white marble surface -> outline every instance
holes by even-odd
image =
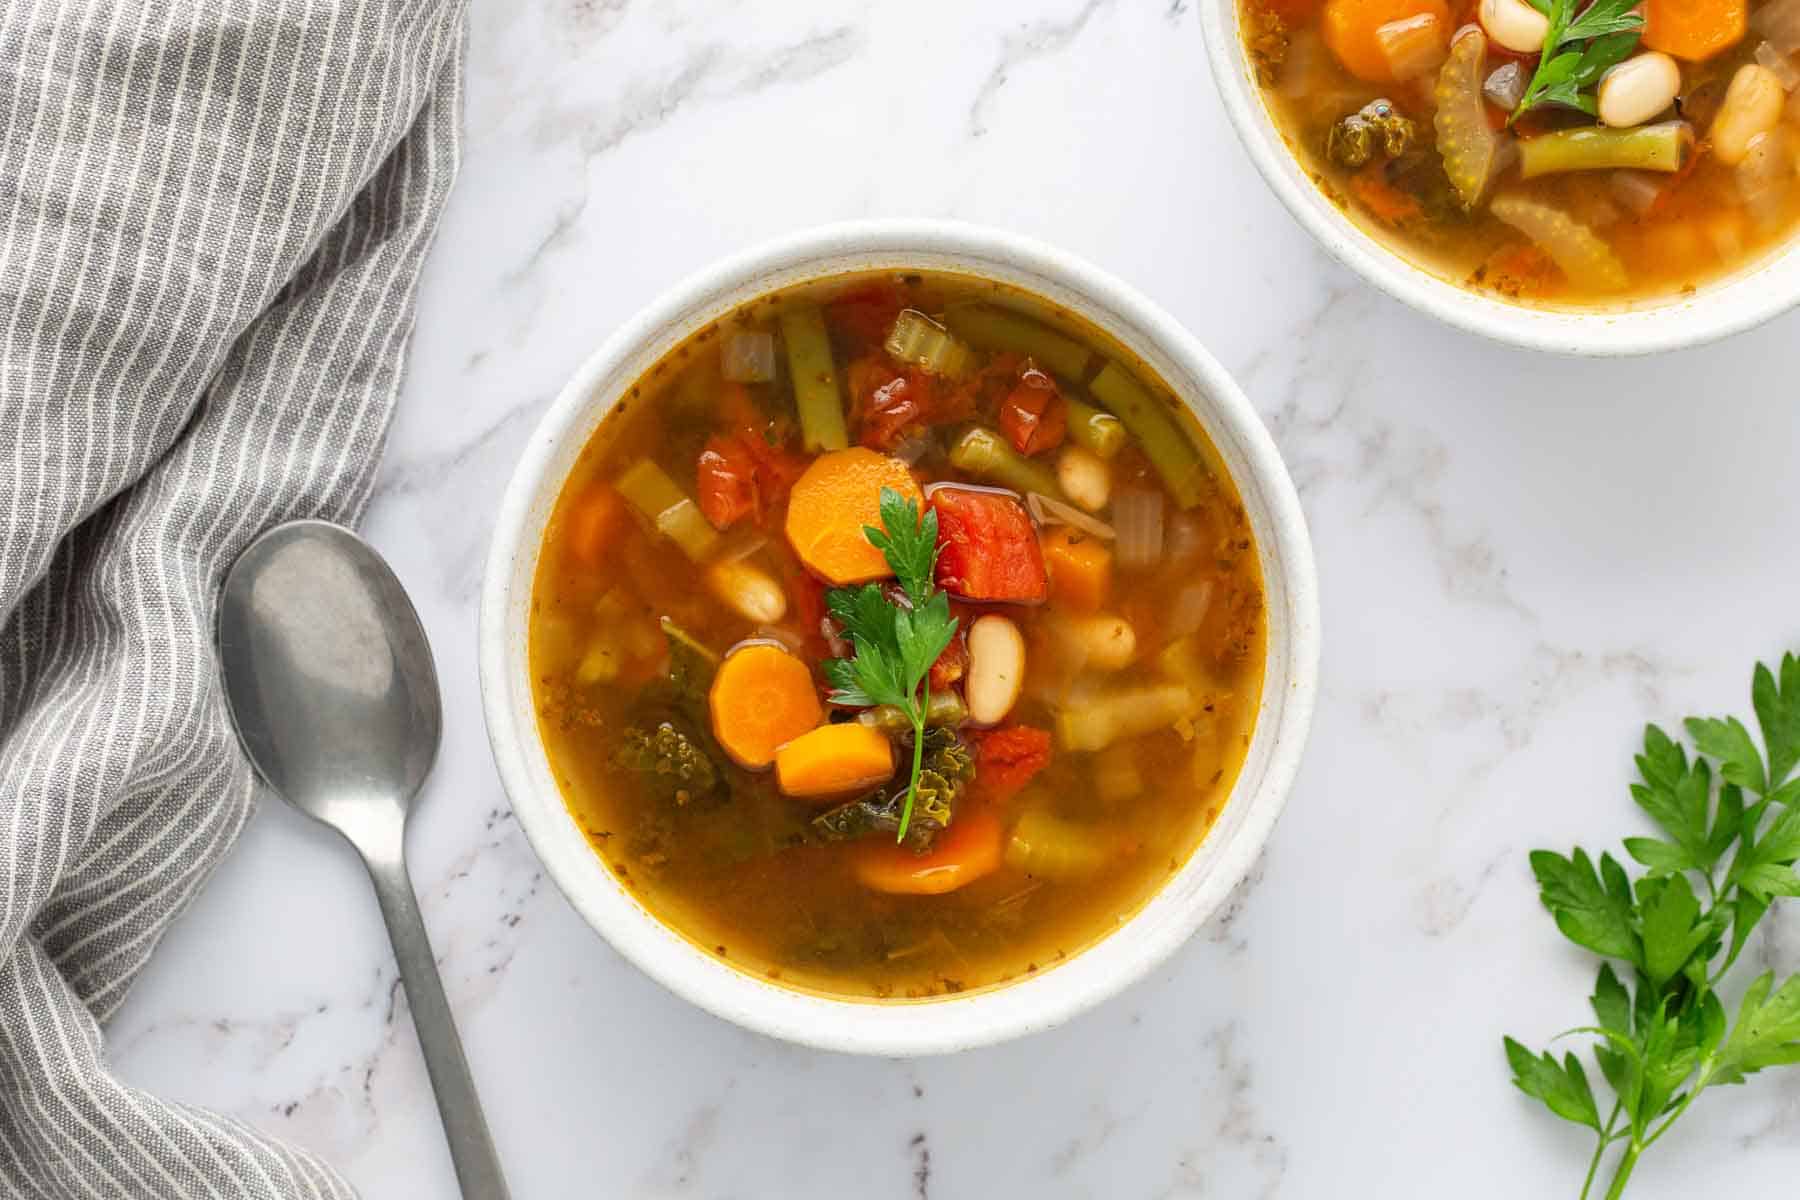
[[[1012,4],[645,0],[474,0],[467,161],[428,272],[406,393],[368,529],[414,591],[446,681],[447,740],[411,842],[422,902],[517,1197],[1236,1197],[1573,1195],[1587,1146],[1511,1091],[1497,1046],[1502,1030],[1539,1040],[1578,1019],[1589,970],[1536,908],[1523,856],[1533,846],[1614,839],[1629,828],[1628,757],[1642,721],[1746,705],[1749,663],[1800,643],[1795,318],[1696,353],[1625,364],[1553,361],[1476,342],[1376,296],[1318,252],[1257,179],[1216,106],[1191,0],[1051,0]],[[683,274],[761,237],[831,219],[874,214],[947,215],[1020,230],[1079,252],[1130,280],[1197,331],[1249,390],[1285,452],[1313,524],[1325,594],[1324,688],[1306,768],[1260,870],[1240,901],[1153,978],[1062,1030],[989,1051],[920,1062],[866,1061],[799,1050],[738,1031],[671,998],[617,957],[550,888],[508,813],[482,734],[473,653],[476,590],[491,510],[527,431],[565,376],[621,320]],[[111,1030],[114,1058],[131,1081],[234,1113],[331,1156],[369,1196],[452,1197],[454,1182],[374,904],[348,851],[272,802],[163,949]],[[1800,1166],[1800,1071],[1700,1104],[1641,1171],[1632,1193],[1648,1200],[1788,1184]],[[1758,953],[1800,952],[1789,916]]]

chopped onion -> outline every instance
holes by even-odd
[[[716,561],[729,562],[741,561],[750,557],[761,551],[768,543],[768,537],[761,533],[754,533],[732,540],[715,555]]]
[[[1622,169],[1611,172],[1610,183],[1613,196],[1628,209],[1639,217],[1646,215],[1656,204],[1662,195],[1666,184],[1664,179],[1650,172]]]
[[[903,462],[910,467],[915,466],[920,461],[934,448],[935,438],[929,432],[921,432],[903,440],[890,451],[890,456]]]
[[[1104,540],[1113,540],[1116,535],[1113,528],[1068,504],[1036,492],[1026,493],[1026,505],[1031,515],[1039,525],[1065,524]]]
[[[1021,499],[1019,493],[1006,488],[989,485],[966,483],[953,480],[939,480],[924,486],[923,495],[928,500],[939,491],[947,490],[987,493],[1009,497],[1015,500]]]
[[[775,345],[772,333],[758,331],[737,331],[726,336],[721,344],[721,371],[727,381],[751,383],[772,381],[775,376]]]
[[[1800,70],[1797,70],[1789,56],[1779,51],[1769,42],[1765,40],[1758,44],[1755,51],[1755,60],[1775,75],[1785,92],[1794,92],[1796,87],[1800,87]]]
[[[1316,84],[1317,66],[1326,59],[1326,48],[1317,29],[1307,26],[1295,30],[1291,36],[1275,90],[1291,99],[1300,99],[1311,93]]]
[[[777,645],[796,655],[800,655],[804,647],[804,641],[796,631],[782,626],[763,625],[757,628],[751,640],[742,644],[772,644]]]
[[[1792,173],[1788,155],[1779,130],[1770,130],[1751,138],[1744,157],[1734,169],[1737,189],[1746,209],[1760,228],[1767,233],[1781,224],[1790,188]]]
[[[898,362],[916,366],[928,374],[959,377],[967,371],[972,357],[969,348],[948,332],[943,326],[917,310],[907,309],[900,312],[884,344],[885,351]]]
[[[1215,586],[1213,580],[1207,579],[1186,584],[1176,594],[1171,604],[1164,630],[1171,641],[1194,633],[1201,627],[1210,608]]]
[[[1510,113],[1517,109],[1529,81],[1520,61],[1507,61],[1489,74],[1483,85],[1483,94],[1490,102],[1503,111]]]
[[[1116,562],[1123,568],[1147,567],[1159,561],[1163,553],[1164,530],[1164,498],[1159,491],[1136,488],[1121,491],[1114,496],[1113,515],[1116,534]]]
[[[1375,35],[1381,51],[1395,79],[1404,82],[1424,75],[1437,69],[1447,56],[1447,38],[1443,23],[1435,13],[1426,12],[1410,17],[1388,22],[1378,27]]]
[[[1786,55],[1800,49],[1800,0],[1772,0],[1755,12],[1750,21],[1751,26],[1765,38],[1775,52]]]
[[[1723,261],[1729,262],[1738,260],[1742,255],[1744,248],[1744,219],[1741,213],[1732,209],[1723,209],[1705,222],[1705,232],[1717,255]]]

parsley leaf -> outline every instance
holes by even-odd
[[[1565,936],[1575,943],[1600,954],[1642,964],[1642,950],[1634,925],[1634,906],[1629,884],[1621,866],[1609,855],[1601,855],[1602,882],[1586,852],[1577,847],[1569,859],[1546,850],[1534,851],[1529,861],[1540,886],[1540,898]]]
[[[1717,1083],[1741,1083],[1749,1075],[1767,1067],[1800,1062],[1800,976],[1791,977],[1771,993],[1774,975],[1765,972],[1752,983],[1740,1005],[1736,1022],[1713,1070]]]
[[[1509,1037],[1504,1040],[1506,1054],[1514,1073],[1514,1084],[1527,1094],[1542,1101],[1557,1116],[1599,1131],[1601,1125],[1592,1090],[1579,1061],[1571,1051],[1561,1065],[1547,1051],[1537,1058],[1523,1045]]]
[[[878,504],[884,528],[864,527],[865,536],[883,555],[899,581],[906,603],[897,602],[877,583],[828,591],[825,604],[850,638],[855,653],[849,659],[831,659],[824,664],[833,703],[850,707],[890,705],[900,709],[914,730],[914,751],[911,775],[895,840],[904,841],[919,788],[930,668],[954,637],[958,623],[950,614],[947,596],[934,586],[938,525],[935,511],[927,510],[921,518],[918,505],[891,488],[882,488]]]
[[[1787,653],[1780,664],[1780,683],[1778,687],[1773,673],[1764,665],[1758,664],[1753,681],[1752,694],[1753,704],[1768,752],[1768,784],[1779,789],[1800,759],[1800,658]]]
[[[1509,125],[1532,108],[1552,104],[1576,109],[1593,116],[1598,110],[1592,91],[1606,71],[1629,56],[1640,40],[1644,22],[1635,0],[1594,0],[1577,13],[1577,0],[1550,0],[1550,4],[1539,6],[1549,20],[1543,48],[1537,68],[1509,119]]]

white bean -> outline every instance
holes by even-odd
[[[1119,616],[1107,614],[1065,616],[1058,621],[1057,629],[1070,649],[1077,652],[1084,666],[1101,671],[1116,671],[1127,665],[1135,657],[1136,648],[1135,631],[1128,621]]]
[[[1678,64],[1668,55],[1654,51],[1637,55],[1616,66],[1605,74],[1597,88],[1598,116],[1603,124],[1614,127],[1629,127],[1645,123],[1664,111],[1673,103],[1680,89],[1681,73]]]
[[[1025,675],[1025,642],[1016,624],[1006,617],[990,614],[976,619],[969,629],[967,640],[969,663],[965,681],[965,698],[970,720],[981,725],[995,725],[1007,715],[1019,696]]]
[[[1725,165],[1736,166],[1746,156],[1752,138],[1773,129],[1779,120],[1787,96],[1774,73],[1754,62],[1740,67],[1733,77],[1709,133],[1715,157]]]
[[[747,620],[760,625],[772,624],[781,620],[786,613],[787,601],[782,587],[769,573],[747,561],[718,561],[706,568],[705,577],[708,588],[722,601]]]
[[[1492,40],[1508,50],[1527,54],[1541,51],[1548,31],[1548,18],[1525,0],[1480,0],[1478,11],[1479,22]]]
[[[1110,500],[1111,484],[1110,469],[1106,461],[1096,454],[1080,446],[1071,445],[1062,449],[1057,462],[1057,476],[1060,487],[1071,502],[1090,513],[1104,509]]]

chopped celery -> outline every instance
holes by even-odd
[[[1116,834],[1104,828],[1090,828],[1059,817],[1041,808],[1031,808],[1021,814],[1014,826],[1005,849],[1005,861],[1009,866],[1035,877],[1056,882],[1067,882],[1091,876],[1105,867],[1120,850],[1120,842]]]
[[[1683,121],[1671,121],[1629,128],[1581,127],[1546,133],[1519,141],[1521,176],[1527,179],[1548,174],[1589,170],[1626,169],[1668,172],[1680,171],[1693,151],[1695,140],[1692,127]]]
[[[1139,442],[1181,509],[1193,508],[1202,498],[1202,484],[1208,471],[1195,445],[1173,414],[1123,367],[1108,361],[1090,384],[1093,394],[1116,415]]]
[[[703,561],[715,547],[719,536],[694,502],[657,464],[648,459],[640,459],[615,480],[615,489],[664,535],[672,540],[695,562]]]
[[[1029,356],[1041,367],[1078,383],[1084,378],[1092,354],[1087,347],[1028,318],[987,305],[974,305],[952,309],[946,315],[946,322],[953,333],[976,346],[992,351],[1011,351]]]
[[[1072,397],[1067,397],[1067,429],[1069,438],[1077,444],[1105,459],[1113,458],[1126,443],[1127,433],[1119,418],[1110,413]]]
[[[952,467],[1022,493],[1038,492],[1055,497],[1062,494],[1053,471],[1044,465],[1020,455],[997,432],[977,426],[967,430],[951,447],[948,457]]]
[[[843,449],[849,446],[842,395],[822,314],[817,307],[787,309],[780,315],[780,324],[795,393],[795,401],[805,449],[812,453]]]
[[[916,366],[928,374],[957,378],[966,373],[972,357],[967,346],[936,322],[917,310],[907,309],[900,312],[884,344],[885,351],[898,362]]]
[[[1065,751],[1090,751],[1102,749],[1120,739],[1137,736],[1170,727],[1193,710],[1194,702],[1188,687],[1177,682],[1113,689],[1071,704],[1059,714],[1056,721],[1058,742]]]
[[[1573,284],[1588,291],[1620,291],[1628,285],[1629,279],[1626,269],[1605,239],[1561,209],[1521,194],[1501,193],[1490,203],[1490,210],[1495,217],[1518,230],[1547,253]]]

